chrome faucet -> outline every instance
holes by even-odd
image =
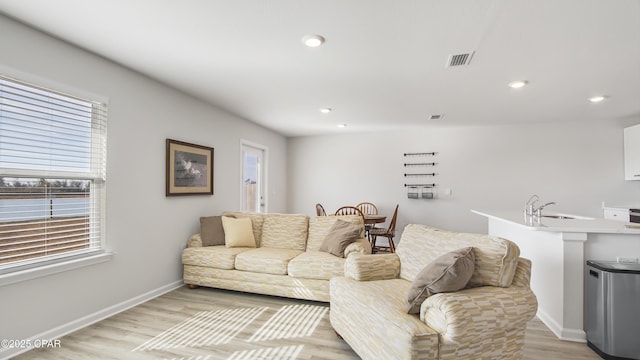
[[[533,216],[535,211],[534,206],[534,205],[539,199],[538,195],[532,195],[526,203],[525,206],[524,212],[526,216]]]
[[[539,218],[542,216],[542,208],[543,210],[546,206],[556,204],[555,202],[551,202],[547,203],[538,207],[535,211],[535,216]]]

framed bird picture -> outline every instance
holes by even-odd
[[[213,195],[214,163],[214,149],[212,148],[170,139],[166,139],[166,196],[199,195]]]

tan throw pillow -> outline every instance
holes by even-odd
[[[418,274],[412,283],[408,293],[408,303],[407,312],[411,314],[420,312],[421,304],[430,296],[438,293],[458,291],[464,288],[473,274],[475,266],[475,255],[472,247],[466,247],[445,254],[435,259],[421,271]]]
[[[210,216],[208,217],[200,217],[200,233],[202,241],[203,246],[225,245],[225,235],[223,226],[221,216]]]
[[[255,248],[256,244],[252,228],[252,223],[250,218],[233,218],[225,216],[222,216],[222,221],[225,237],[225,246],[229,248],[236,247],[251,247]]]
[[[348,245],[354,242],[360,238],[362,227],[362,225],[358,225],[350,222],[338,219],[329,231],[323,241],[318,251],[328,252],[339,257],[344,257],[344,251]]]

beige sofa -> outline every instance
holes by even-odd
[[[364,237],[364,227],[361,216],[334,216],[312,217],[296,214],[266,214],[226,212],[222,215],[251,219],[252,228],[257,247],[202,246],[201,234],[191,236],[182,255],[184,270],[183,276],[185,284],[192,286],[203,286],[271,295],[329,302],[329,280],[334,276],[344,276],[344,259],[356,254],[371,254],[371,247]],[[346,247],[343,258],[319,250],[324,239],[338,219],[354,223],[362,227],[362,232],[360,238]]]
[[[526,324],[536,313],[537,301],[529,286],[531,261],[519,257],[519,248],[513,242],[484,235],[449,232],[422,225],[409,224],[405,227],[395,254],[375,255],[353,255],[346,260],[344,277],[333,277],[330,282],[331,304],[330,321],[337,333],[364,359],[497,359],[521,359]],[[475,266],[470,280],[463,290],[432,295],[422,302],[419,314],[407,314],[407,294],[413,281],[423,268],[444,253],[472,245],[475,256]]]

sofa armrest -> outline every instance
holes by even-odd
[[[514,278],[512,282],[512,286],[516,286],[529,288],[530,286],[531,268],[532,264],[531,260],[524,258],[519,258]]]
[[[474,339],[490,339],[495,334],[504,336],[505,330],[521,328],[523,332],[527,322],[535,316],[537,309],[537,299],[531,290],[527,287],[514,286],[506,288],[488,286],[484,286],[455,292],[436,294],[426,299],[421,306],[420,319],[439,334],[444,343],[472,343]]]
[[[351,278],[355,280],[362,281],[393,279],[398,277],[400,272],[400,261],[398,256],[395,254],[388,254],[374,255],[352,254],[346,259],[344,271],[346,277]]]
[[[345,249],[344,253],[344,257],[347,258],[351,254],[371,254],[372,250],[369,241],[364,238],[360,238],[360,239],[348,245]]]
[[[187,242],[187,248],[197,247],[201,247],[203,246],[200,234],[199,233],[191,236],[190,236]]]

